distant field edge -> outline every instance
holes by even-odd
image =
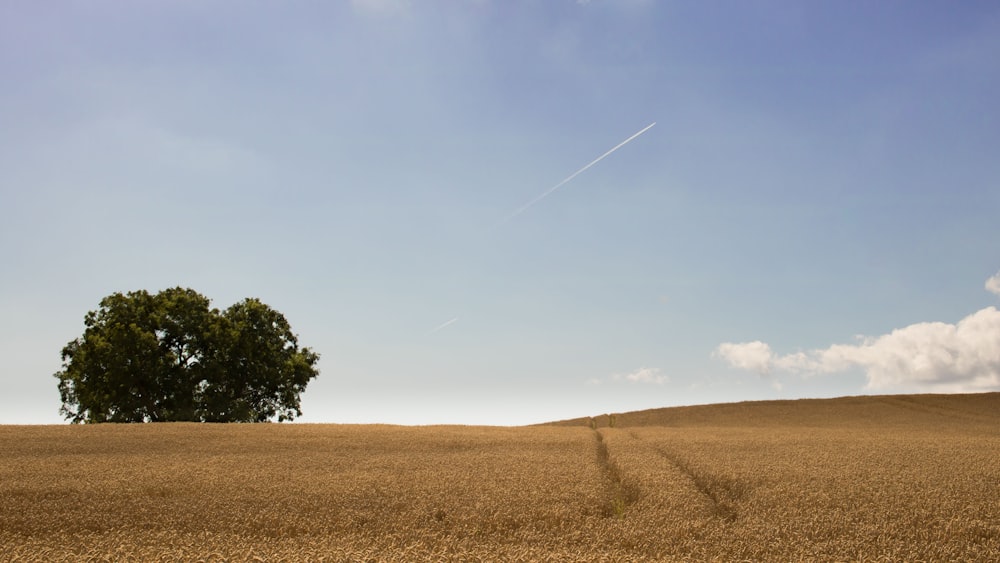
[[[836,427],[909,426],[961,421],[971,425],[982,425],[1000,428],[1000,391],[963,394],[925,394],[865,395],[828,398],[766,400],[657,408],[623,413],[611,413],[543,423],[538,426],[587,426],[593,428],[659,426],[684,426],[755,427],[781,426]]]

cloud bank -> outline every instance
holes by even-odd
[[[908,390],[942,392],[975,392],[1000,389],[1000,311],[991,306],[970,314],[956,323],[928,322],[913,324],[876,337],[864,337],[854,344],[835,344],[827,348],[784,355],[776,354],[767,343],[759,341],[740,343],[723,343],[716,348],[714,355],[723,359],[734,367],[768,376],[778,371],[806,375],[844,372],[858,367],[866,373],[868,390]],[[986,289],[1000,296],[1000,273],[987,280]]]

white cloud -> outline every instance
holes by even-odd
[[[716,353],[735,367],[767,374],[774,370],[803,374],[834,373],[860,368],[866,372],[868,389],[894,389],[951,392],[974,392],[1000,388],[1000,311],[993,307],[988,307],[966,317],[955,324],[936,322],[917,323],[878,337],[868,338],[857,344],[836,344],[824,349],[780,356],[773,353],[766,343],[721,344]]]
[[[765,376],[774,371],[806,374],[835,373],[861,367],[866,373],[868,388],[880,390],[892,389],[947,392],[973,392],[1000,389],[1000,311],[991,306],[967,316],[955,324],[936,322],[916,323],[877,337],[860,337],[858,344],[835,344],[828,348],[777,356],[765,342],[725,343],[718,346],[714,354],[734,367],[754,371]],[[1000,295],[1000,273],[986,281],[986,289]]]
[[[756,372],[762,375],[769,373],[774,360],[774,354],[768,344],[760,341],[742,343],[724,343],[719,345],[716,350],[715,355],[724,359],[731,365],[737,368]]]
[[[799,358],[801,354],[790,355],[785,357],[777,357],[773,352],[768,344],[760,341],[743,343],[724,343],[718,346],[714,355],[724,359],[733,366],[738,368],[756,372],[763,378],[770,381],[771,386],[778,390],[782,389],[781,383],[770,375],[774,367],[787,367]]]
[[[670,380],[667,376],[662,374],[660,369],[656,368],[650,368],[642,367],[633,372],[624,374],[614,374],[611,378],[617,381],[626,381],[632,383],[638,383],[663,384]]]
[[[1000,271],[998,273],[987,279],[985,283],[985,289],[990,292],[1000,296]]]

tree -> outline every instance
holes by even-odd
[[[62,350],[63,369],[55,374],[62,402],[60,413],[73,422],[140,422],[155,421],[262,422],[273,419],[290,420],[301,415],[299,396],[317,374],[318,353],[300,346],[285,317],[253,297],[243,300],[222,312],[210,308],[210,300],[192,290],[177,287],[152,295],[144,290],[107,296],[100,303],[99,310],[86,313],[84,335],[68,343]]]

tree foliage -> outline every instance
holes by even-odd
[[[262,422],[276,418],[281,422],[301,415],[299,396],[317,373],[318,354],[300,345],[283,315],[254,298],[248,298],[222,311],[211,308],[209,299],[192,290],[178,287],[151,294],[144,290],[107,296],[100,303],[99,310],[86,313],[84,335],[68,343],[62,350],[63,369],[56,373],[62,404],[60,413],[73,422],[142,422],[153,421]]]

